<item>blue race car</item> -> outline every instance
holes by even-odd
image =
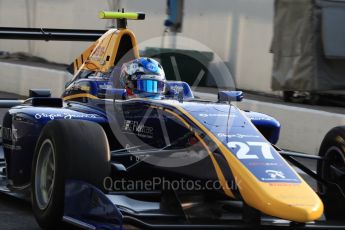
[[[23,102],[11,101],[0,101],[1,106],[10,108],[4,117],[2,129],[3,166],[0,191],[31,200],[35,217],[42,229],[60,229],[62,221],[87,229],[122,229],[129,225],[145,228],[159,229],[186,228],[200,229],[281,226],[299,228],[340,227],[319,222],[324,212],[324,205],[331,205],[327,196],[322,201],[319,196],[288,163],[285,158],[314,178],[324,187],[332,188],[341,194],[345,184],[326,181],[322,176],[331,166],[325,167],[317,175],[297,161],[295,157],[313,158],[320,161],[324,158],[298,154],[286,153],[275,146],[279,137],[280,123],[268,115],[238,109],[231,101],[242,101],[243,93],[238,91],[219,91],[217,102],[195,99],[188,83],[177,81],[165,81],[164,93],[156,97],[148,96],[134,97],[126,89],[119,87],[119,67],[131,60],[140,58],[135,36],[126,26],[126,19],[144,19],[144,13],[102,12],[100,17],[118,19],[118,29],[110,29],[88,48],[73,64],[75,76],[67,85],[62,98],[52,98],[47,90],[31,90],[29,99]],[[49,30],[49,38],[59,40],[65,36],[75,40],[97,36],[98,31],[73,31]],[[31,30],[20,33],[23,39],[48,39],[45,30]],[[139,86],[154,93],[159,83],[147,78]],[[6,28],[1,30],[0,37],[7,38],[19,35],[18,30]],[[327,212],[327,219],[337,219],[337,215]],[[157,68],[148,64],[147,69]],[[334,206],[325,208],[330,211]]]

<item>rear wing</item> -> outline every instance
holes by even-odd
[[[67,70],[72,74],[77,73],[82,67],[85,62],[89,58],[93,51],[97,47],[99,39],[103,36],[106,37],[107,30],[95,30],[73,29],[64,29],[42,28],[31,28],[9,27],[0,27],[0,39],[23,40],[33,40],[56,41],[89,41],[93,42],[90,46],[77,57],[76,58]],[[145,20],[145,14],[141,12],[125,12],[123,10],[116,12],[102,11],[98,14],[100,19],[117,19],[117,29],[122,30],[127,28],[127,20]],[[134,35],[131,35],[132,43],[133,43],[135,39]],[[137,57],[139,55],[137,53],[133,56]]]
[[[23,40],[34,40],[57,41],[95,41],[103,35],[107,30],[91,30],[69,29],[63,29],[41,28],[31,28],[9,27],[0,27],[0,39]]]
[[[34,40],[57,41],[95,41],[108,31],[106,30],[96,30],[74,29],[64,29],[42,28],[32,28],[10,27],[0,27],[0,39],[23,40]],[[145,20],[145,13],[139,12],[118,12],[102,11],[98,14],[100,19],[117,19],[117,29],[125,29],[127,26],[127,20]]]

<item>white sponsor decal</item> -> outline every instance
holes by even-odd
[[[78,114],[60,113],[38,113],[34,115],[37,120],[44,118],[50,118],[48,119],[54,120],[56,118],[68,119],[77,118],[96,118],[99,116],[95,114]]]
[[[265,171],[271,179],[284,179],[286,178],[283,172],[282,171],[274,170],[267,170]]]
[[[233,117],[231,118],[235,117],[237,116],[234,114],[229,114],[231,115],[223,113],[216,114],[212,114],[202,113],[198,115],[201,117]]]
[[[258,120],[272,121],[273,119],[269,117],[252,117],[249,119],[253,120],[257,120],[260,121]]]
[[[122,128],[124,131],[134,133],[138,135],[139,136],[143,137],[152,138],[153,136],[153,127],[146,126],[141,124],[138,121],[126,120],[124,122],[123,128]]]
[[[258,138],[260,137],[259,135],[255,135],[239,134],[232,134],[218,133],[217,136],[220,137],[236,138]]]

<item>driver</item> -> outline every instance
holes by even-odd
[[[149,97],[153,98],[161,96],[165,93],[166,87],[166,80],[164,71],[162,67],[156,60],[150,58],[142,57],[123,64],[121,69],[120,80],[120,86],[126,90],[129,98],[140,97]]]

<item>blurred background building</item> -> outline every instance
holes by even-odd
[[[204,0],[189,0],[184,2],[184,15],[182,32],[177,35],[190,38],[207,46],[226,63],[237,83],[237,87],[242,89],[273,93],[271,89],[272,54],[269,52],[273,33],[274,0],[218,0],[214,1]],[[142,11],[146,13],[146,20],[133,22],[129,21],[129,26],[136,34],[139,43],[162,35],[165,29],[164,22],[167,17],[166,12],[167,2],[154,0],[131,1],[117,0],[72,0],[18,0],[14,1],[6,0],[0,0],[0,26],[21,27],[66,28],[95,29],[104,29],[111,26],[111,21],[98,20],[97,15],[100,10],[115,10],[122,7],[127,11]],[[88,42],[57,42],[0,40],[0,50],[12,52],[22,51],[55,62],[69,64],[88,46]],[[218,63],[212,62],[210,68],[215,67]],[[177,38],[177,49],[181,45]],[[142,51],[146,47],[139,47]]]

